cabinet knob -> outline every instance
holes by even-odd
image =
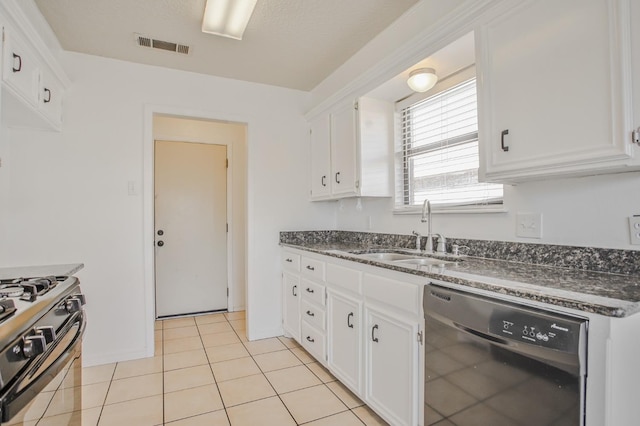
[[[509,130],[507,129],[506,129],[501,132],[501,146],[502,150],[506,152],[509,151],[509,147],[507,146],[505,146],[505,136],[509,134]]]
[[[164,246],[164,241],[161,240],[157,242],[157,245],[160,247]]]
[[[16,69],[15,65],[12,70],[14,73],[19,72],[21,71],[22,65],[22,61],[21,56],[14,53],[13,52],[14,64],[15,64],[15,59],[19,60],[18,61],[18,65]]]
[[[308,293],[314,293],[314,290],[310,288],[307,287],[306,290]]]
[[[297,290],[297,285],[293,285],[295,286],[292,286],[292,295],[295,297],[297,297],[296,288]]]
[[[309,265],[307,265],[306,268],[307,269],[311,271],[314,271],[315,269],[315,268]]]
[[[321,185],[324,187],[328,186],[326,184],[326,175],[323,175],[321,179]]]
[[[47,88],[44,88],[45,97],[43,100],[44,103],[49,103],[51,100],[51,90]]]
[[[351,321],[354,315],[354,313],[352,312],[348,314],[347,319],[347,324],[348,328],[354,328],[352,321]]]
[[[380,340],[376,337],[375,332],[378,328],[378,326],[377,324],[372,327],[371,336],[373,342],[377,342]]]
[[[315,340],[309,336],[308,337],[307,335],[306,340],[312,343],[316,341]]]
[[[314,313],[309,310],[307,310],[306,313],[308,316],[314,317],[315,315]]]
[[[338,184],[342,183],[340,181],[340,172],[336,172],[335,175],[335,180],[337,184]]]

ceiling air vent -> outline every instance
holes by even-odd
[[[189,46],[173,42],[164,41],[155,39],[136,33],[134,34],[136,43],[138,46],[158,49],[172,52],[184,54],[188,54],[190,49]]]

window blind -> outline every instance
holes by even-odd
[[[396,150],[396,208],[420,206],[426,198],[433,203],[451,206],[501,204],[503,195],[502,184],[478,183],[478,169],[479,165],[477,105],[475,79],[472,79],[400,110],[399,118],[400,140]]]

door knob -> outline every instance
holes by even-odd
[[[161,240],[157,242],[157,245],[160,247],[162,247],[164,244],[165,243]]]

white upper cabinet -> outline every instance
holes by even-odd
[[[311,200],[335,199],[349,197],[388,197],[392,195],[391,171],[392,167],[393,105],[387,102],[369,98],[361,98],[356,102],[347,102],[337,106],[329,113],[322,114],[311,121]]]
[[[628,0],[526,0],[480,27],[476,33],[476,51],[481,150],[480,172],[484,180],[509,183],[555,176],[577,176],[639,169],[640,147],[632,143],[632,134],[630,18]]]
[[[65,87],[68,83],[67,77],[42,41],[32,28],[25,24],[26,17],[16,1],[7,1],[0,4],[0,27],[2,31],[2,65],[1,69],[2,85],[0,118],[3,124],[13,127],[25,127],[59,131],[62,127],[62,107]]]

